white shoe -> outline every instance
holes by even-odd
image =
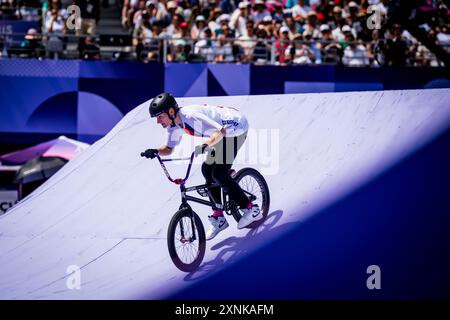
[[[217,234],[227,228],[229,225],[227,221],[224,216],[215,217],[213,216],[208,216],[208,218],[211,224],[206,234],[206,240],[210,240],[214,238]]]
[[[254,204],[252,208],[250,209],[239,209],[242,215],[242,216],[238,223],[238,229],[241,229],[246,227],[251,224],[251,223],[262,219],[264,217],[263,216],[258,205]]]

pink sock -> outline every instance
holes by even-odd
[[[247,207],[247,209],[252,209],[253,207],[253,206],[252,202],[250,202]]]
[[[221,210],[214,210],[212,214],[213,217],[219,217],[223,216],[223,211]]]

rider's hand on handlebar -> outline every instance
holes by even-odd
[[[152,159],[155,158],[158,153],[158,150],[156,149],[148,149],[143,152],[141,152],[141,157],[144,157]]]
[[[195,156],[197,156],[204,153],[207,149],[209,146],[209,145],[205,143],[206,144],[199,145],[195,147],[195,151],[194,152]]]

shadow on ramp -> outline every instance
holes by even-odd
[[[262,225],[255,229],[251,229],[246,235],[242,237],[232,236],[212,246],[210,250],[214,251],[219,250],[219,251],[213,260],[202,263],[197,270],[187,275],[184,279],[186,281],[195,281],[204,279],[216,271],[225,264],[231,264],[246,256],[250,251],[254,249],[255,245],[264,241],[267,241],[269,233],[279,233],[287,230],[292,225],[296,223],[288,223],[275,227],[283,215],[283,210],[277,210],[268,214],[266,220]]]

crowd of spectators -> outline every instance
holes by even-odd
[[[135,58],[146,62],[153,61],[189,62],[202,61],[251,63],[302,64],[342,64],[348,66],[373,66],[388,65],[437,66],[441,64],[432,53],[398,23],[381,32],[379,27],[385,23],[390,1],[386,0],[251,0],[134,0],[122,0],[120,24],[130,34]],[[65,45],[65,35],[72,31],[66,26],[70,17],[66,9],[69,4],[79,5],[81,12],[75,34],[81,36],[78,47],[80,58],[95,59],[100,58],[100,48],[96,42],[96,29],[102,6],[108,5],[108,1],[92,0],[50,0],[41,3],[42,0],[0,0],[0,16],[5,19],[29,19],[38,15],[41,30],[29,30],[26,40],[30,46],[40,33],[47,34],[45,46],[49,52],[61,52]],[[421,26],[433,42],[446,48],[450,45],[449,22],[449,10],[444,0],[423,0],[423,5],[419,9],[421,16]]]
[[[20,20],[37,22],[37,27],[29,28],[22,42],[16,43],[12,40],[7,49],[5,43],[8,36],[10,40],[18,37],[14,35],[10,38],[8,30],[2,30],[3,37],[0,37],[0,49],[2,49],[3,55],[8,55],[15,54],[20,56],[37,57],[56,57],[66,49],[70,34],[77,39],[77,45],[78,57],[82,59],[100,59],[100,48],[96,42],[97,31],[96,26],[100,18],[100,12],[101,8],[99,0],[0,0],[0,21],[11,21]],[[77,18],[71,16],[74,12],[66,10],[72,5],[76,5],[79,9]],[[6,22],[2,25],[8,25]]]

